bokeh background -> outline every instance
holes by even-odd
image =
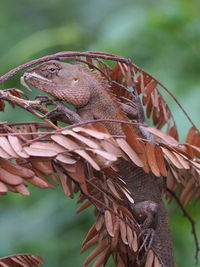
[[[200,20],[199,12],[200,8],[200,0],[142,0],[138,1],[118,0],[103,0],[99,1],[91,0],[36,0],[32,1],[24,0],[0,0],[0,74],[3,74],[12,68],[34,58],[64,50],[77,50],[81,51],[96,50],[114,53],[130,58],[138,65],[155,76],[173,92],[196,124],[200,126],[199,114],[200,108]],[[69,267],[82,266],[87,253],[80,255],[81,242],[92,223],[92,210],[75,215],[76,205],[75,200],[67,199],[59,187],[54,190],[40,190],[31,186],[31,197],[24,197],[10,193],[6,196],[1,196],[0,207],[0,256],[22,252],[31,252],[41,255],[45,260],[45,266],[52,267]],[[194,256],[195,248],[189,223],[182,215],[174,202],[168,205],[171,215],[170,219],[173,235],[175,256],[177,265],[181,267],[194,267]],[[6,121],[13,122],[33,119],[29,114],[19,109],[13,110],[9,107],[5,107],[7,112],[0,114],[0,121]],[[178,124],[182,140],[189,124],[176,105],[167,97]],[[197,229],[200,237],[200,203],[192,202],[187,209],[197,222]],[[19,83],[19,74],[0,86],[0,90],[12,86],[23,88]],[[113,266],[111,261],[108,266]]]

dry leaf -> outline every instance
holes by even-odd
[[[159,130],[154,128],[148,127],[146,127],[146,130],[150,132],[163,140],[167,143],[173,146],[174,144],[175,146],[179,145],[178,141],[177,141],[172,137],[163,132],[162,132]]]
[[[24,158],[28,158],[29,156],[23,149],[22,145],[18,137],[10,135],[9,134],[8,139],[10,144],[13,149],[20,157]]]
[[[14,150],[13,148],[8,141],[8,139],[6,137],[2,136],[0,136],[0,147],[7,153],[12,157],[18,158],[18,156]]]
[[[35,175],[33,171],[29,169],[18,165],[11,162],[11,161],[3,159],[0,159],[0,164],[3,168],[4,169],[9,172],[15,175],[21,176],[21,177],[25,178],[29,178],[34,176]]]
[[[61,134],[73,136],[75,138],[83,143],[84,143],[88,146],[94,149],[98,149],[99,147],[99,145],[95,142],[90,139],[83,136],[74,132],[71,130],[65,130],[61,132],[63,133]]]
[[[127,236],[126,226],[124,222],[121,220],[120,221],[120,231],[122,240],[125,245],[128,245]]]
[[[22,179],[18,176],[11,173],[1,168],[0,169],[0,179],[1,181],[6,183],[10,185],[18,185],[22,183]]]
[[[143,163],[142,162],[138,156],[133,150],[127,142],[122,138],[117,138],[116,140],[121,149],[125,152],[136,165],[140,167],[143,167]]]
[[[76,132],[82,132],[86,133],[92,137],[96,138],[97,139],[105,139],[110,137],[110,135],[106,133],[100,132],[96,130],[95,129],[95,128],[89,126],[85,127],[87,126],[83,127],[77,127],[73,128],[73,131]]]
[[[152,250],[149,250],[146,261],[145,266],[146,267],[152,267],[153,265],[154,258],[154,254]]]
[[[113,227],[112,214],[111,215],[110,211],[106,210],[104,215],[105,219],[105,222],[106,228],[108,232],[108,234],[112,237],[114,237]]]
[[[147,143],[146,146],[146,153],[149,165],[149,166],[151,170],[155,176],[160,177],[160,172],[159,167],[157,163],[155,152],[155,148],[153,144],[149,143]]]
[[[24,147],[25,152],[30,156],[37,157],[55,157],[57,154],[57,152],[52,150],[42,149],[40,149],[36,148],[38,149],[31,147]]]
[[[155,155],[157,164],[159,168],[160,174],[165,177],[166,177],[168,173],[167,172],[166,166],[162,150],[160,147],[161,146],[156,145],[155,148]]]
[[[84,266],[87,266],[94,258],[105,250],[108,244],[108,240],[102,240],[104,241],[100,242],[98,246],[90,253],[85,262]]]

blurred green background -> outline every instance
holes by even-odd
[[[12,68],[34,58],[64,50],[77,50],[81,51],[94,50],[104,51],[118,54],[125,57],[129,57],[138,65],[155,76],[173,92],[196,124],[200,126],[199,116],[200,106],[200,20],[199,12],[200,8],[200,0],[142,0],[138,1],[118,0],[103,0],[99,1],[89,0],[36,0],[32,1],[24,0],[1,0],[0,5],[0,74],[3,74]],[[89,227],[92,223],[92,211],[86,211],[79,215],[75,215],[76,206],[75,201],[65,197],[61,189],[51,190],[40,190],[31,186],[31,197],[24,197],[10,193],[6,196],[1,196],[0,209],[1,214],[0,221],[0,255],[4,256],[12,253],[29,252],[41,255],[45,260],[45,266],[51,267],[82,266],[87,254],[79,255],[81,243]],[[187,220],[183,218],[175,203],[169,205],[171,217],[171,226],[173,234],[175,255],[177,265],[181,267],[194,266],[194,244],[190,226]],[[13,122],[33,119],[29,114],[18,109],[14,111],[8,106],[5,113],[0,114],[0,121],[5,121]],[[178,123],[182,138],[190,125],[172,100],[167,98]],[[200,234],[200,203],[193,203],[187,208],[197,222],[198,233]],[[20,88],[19,75],[0,85],[0,90],[12,86]],[[113,266],[111,261],[108,266]]]

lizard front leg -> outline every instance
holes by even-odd
[[[137,220],[140,225],[141,225],[142,229],[147,229],[149,228],[156,229],[157,225],[158,217],[158,204],[153,201],[148,200],[146,201],[142,201],[132,205],[132,207],[133,213]]]
[[[74,111],[69,108],[69,107],[62,103],[61,102],[61,101],[50,98],[46,96],[37,96],[39,97],[35,97],[40,100],[41,103],[45,103],[47,105],[55,105],[56,108],[50,111],[44,115],[44,117],[53,120],[57,120],[71,124],[78,123],[83,121],[81,117]]]

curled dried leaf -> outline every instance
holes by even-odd
[[[73,198],[73,191],[71,181],[64,173],[63,171],[59,166],[55,165],[54,167],[58,174],[60,179],[63,190],[65,195],[70,196],[68,197]]]
[[[109,247],[108,249],[103,252],[98,258],[95,262],[92,267],[101,267],[99,266],[103,265],[105,266],[110,255],[111,255],[111,251]]]
[[[89,201],[87,201],[79,207],[76,212],[78,214],[92,205],[93,204]]]
[[[30,146],[31,147],[24,147],[25,152],[30,156],[37,157],[53,157],[57,156],[57,152],[52,150],[42,149],[38,149],[37,147],[37,149]]]
[[[75,164],[76,162],[77,161],[73,158],[67,155],[63,154],[59,154],[56,158],[58,160],[64,163],[68,164],[72,165],[70,164]]]
[[[165,141],[168,144],[174,146],[178,146],[179,144],[177,140],[163,132],[157,129],[149,127],[146,127],[146,130],[158,137]]]
[[[138,246],[139,248],[138,243],[137,239],[138,241],[137,236],[137,235],[135,231],[134,232],[133,241],[131,245],[133,251],[136,252],[138,251]]]
[[[11,173],[1,168],[0,169],[0,179],[1,181],[6,183],[10,185],[18,185],[22,183],[22,179],[18,176]]]
[[[122,240],[125,245],[128,245],[127,236],[127,232],[125,223],[121,220],[120,221],[120,231]]]
[[[9,172],[15,175],[21,176],[21,177],[25,178],[29,178],[34,176],[35,175],[33,171],[29,169],[13,163],[11,161],[3,159],[0,159],[0,164],[3,168],[4,169]]]
[[[95,237],[91,239],[83,245],[83,246],[80,252],[81,253],[85,252],[86,250],[98,243],[98,236],[95,236]]]
[[[11,157],[5,150],[0,147],[0,158],[9,159]]]
[[[97,219],[95,224],[97,232],[98,231],[99,232],[102,227],[104,223],[104,216],[100,214],[99,215]]]
[[[106,228],[108,232],[108,234],[112,237],[114,237],[114,234],[113,229],[114,231],[113,226],[113,224],[112,215],[110,211],[106,210],[104,215],[105,217],[105,222]]]
[[[143,163],[135,152],[127,142],[122,138],[117,138],[116,140],[121,149],[128,155],[133,162],[134,163],[138,166],[141,167],[143,167]]]
[[[162,150],[163,152],[167,157],[178,169],[182,169],[183,167],[182,165],[177,158],[169,149],[162,147]]]
[[[8,191],[8,187],[2,182],[0,182],[0,193],[4,193]]]
[[[145,267],[152,267],[153,265],[154,258],[154,254],[152,250],[149,250],[148,254],[147,255],[146,264],[145,262]]]
[[[102,240],[96,248],[90,253],[85,262],[84,266],[87,266],[96,256],[100,254],[106,249],[108,244],[108,240],[106,239],[107,240]]]
[[[66,152],[66,149],[65,148],[61,146],[56,143],[52,142],[48,142],[44,141],[46,142],[35,142],[32,144],[31,145],[32,148],[49,150],[49,149],[57,152],[58,153]]]
[[[23,149],[22,145],[18,137],[10,135],[9,134],[8,139],[10,144],[13,149],[16,153],[18,155],[23,158],[28,158],[29,156]]]
[[[15,187],[16,191],[25,196],[29,196],[30,194],[30,193],[26,185],[25,184],[21,184],[16,186]]]
[[[167,176],[167,171],[165,162],[162,150],[160,147],[161,146],[156,145],[155,148],[155,155],[157,164],[159,168],[160,174],[165,177]]]
[[[84,143],[91,148],[96,149],[100,148],[99,147],[99,145],[95,142],[90,139],[83,136],[71,130],[65,130],[61,132],[63,133],[61,134],[73,136],[75,138],[83,143]]]
[[[109,188],[111,191],[115,196],[116,197],[119,199],[121,199],[121,198],[116,189],[114,185],[110,179],[108,179],[107,182],[107,184]]]
[[[44,189],[42,188],[48,188],[49,187],[48,183],[36,176],[34,176],[34,177],[29,179],[28,182],[36,186],[37,187]]]
[[[101,132],[95,129],[94,127],[90,126],[87,126],[83,127],[77,127],[73,128],[73,131],[78,132],[82,132],[86,133],[92,137],[93,137],[97,139],[103,139],[110,138],[110,135],[107,133]]]
[[[113,231],[114,237],[112,239],[112,246],[114,249],[117,245],[119,241],[120,226],[120,222],[118,218],[117,218],[114,223],[114,226]]]
[[[155,176],[159,177],[160,175],[160,171],[159,167],[157,163],[155,152],[155,147],[151,143],[147,143],[146,146],[146,152],[149,165],[151,170],[154,174]]]
[[[118,158],[114,155],[108,152],[98,149],[94,149],[89,151],[93,151],[92,152],[99,155],[109,161],[116,161],[117,159]]]
[[[83,245],[98,234],[98,233],[96,229],[96,225],[94,224],[90,229],[87,234],[84,240],[83,241],[82,245],[85,246]]]
[[[32,158],[31,161],[33,167],[41,172],[45,174],[50,174],[54,173],[54,170],[53,169],[51,160],[46,160],[45,158],[45,161],[42,161],[42,159],[38,159]]]
[[[162,267],[162,266],[159,260],[156,256],[155,254],[154,261],[154,267]]]
[[[7,138],[3,136],[0,136],[0,147],[7,153],[12,157],[18,158],[18,156],[11,145],[10,144]]]

